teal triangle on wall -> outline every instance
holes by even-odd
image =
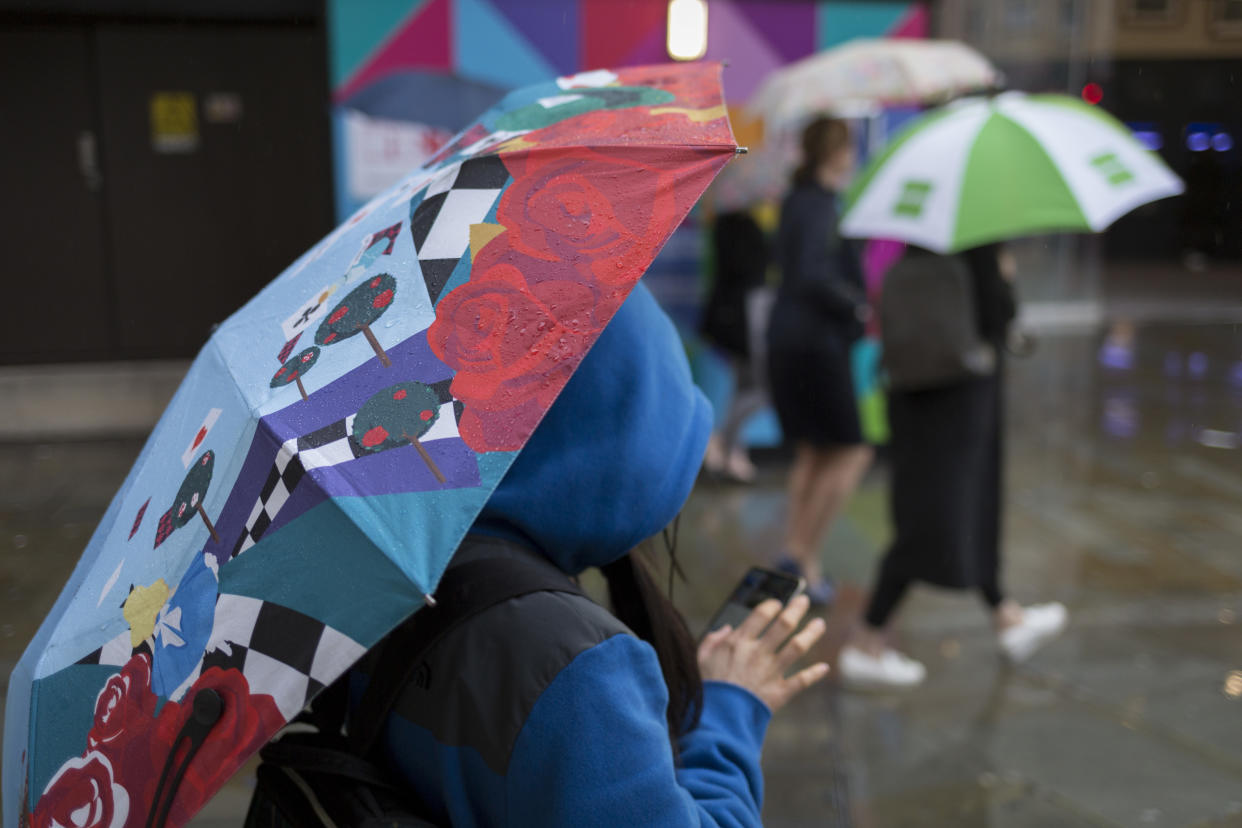
[[[560,74],[537,49],[528,42],[510,23],[507,17],[485,0],[457,0],[454,4],[453,32],[457,72],[463,77],[496,85],[505,88],[513,88],[551,80]]]
[[[428,0],[328,0],[327,7],[331,85],[333,89],[342,86],[405,21],[416,17]]]
[[[830,48],[860,37],[883,37],[900,24],[915,4],[906,0],[832,0],[828,2],[821,1],[818,5],[817,24],[817,46],[820,50]]]

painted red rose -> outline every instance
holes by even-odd
[[[151,669],[149,657],[145,654],[139,654],[132,657],[119,673],[110,677],[97,698],[94,722],[87,738],[88,747],[94,749],[108,749],[120,740],[135,735],[142,736],[154,717],[158,698],[150,691]]]
[[[249,756],[255,753],[286,722],[271,695],[251,694],[246,678],[236,669],[211,668],[201,675],[179,702],[167,702],[161,710],[150,737],[161,769],[193,707],[193,699],[198,691],[209,687],[221,695],[223,703],[223,715],[211,728],[199,751],[191,762],[177,792],[170,814],[170,823],[182,824],[190,819],[224,784]]]
[[[476,451],[512,450],[520,447],[558,393],[602,325],[594,314],[600,305],[595,289],[581,281],[545,279],[532,285],[524,274],[550,265],[518,255],[497,240],[488,246],[489,256],[476,261],[470,280],[442,298],[427,336],[432,349],[441,360],[456,370],[451,392],[466,405],[459,427],[463,440]]]
[[[527,133],[520,138],[520,146],[535,145],[540,149],[555,148],[618,146],[623,147],[644,146],[649,149],[718,144],[730,151],[735,143],[724,109],[692,109],[675,102],[660,105],[591,110]]]
[[[139,805],[148,801],[153,794],[159,769],[152,757],[153,744],[151,734],[154,727],[157,698],[150,690],[151,662],[147,654],[132,656],[119,673],[110,677],[97,698],[94,723],[87,735],[88,753],[95,753],[106,759],[116,785],[125,792],[128,801],[133,804],[130,822],[141,824],[144,809]]]
[[[724,102],[720,99],[719,66],[710,62],[675,66],[661,65],[626,67],[617,70],[618,84],[625,86],[648,86],[662,89],[674,95],[676,99],[672,106],[696,109],[718,106]]]
[[[36,805],[31,821],[32,828],[123,828],[130,812],[130,799],[126,790],[114,781],[112,762],[101,752],[88,752],[85,756],[69,759],[55,774]]]
[[[507,153],[501,157],[515,179],[502,196],[497,209],[497,222],[506,227],[506,243],[523,255],[544,262],[565,262],[601,285],[628,289],[638,280],[658,250],[692,206],[695,199],[727,157],[721,153],[666,148],[609,146],[594,148],[571,148],[555,152],[540,151]],[[613,118],[630,110],[616,110],[600,116]]]

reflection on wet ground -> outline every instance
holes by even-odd
[[[917,590],[898,618],[899,642],[931,669],[927,685],[911,694],[861,695],[830,686],[811,694],[775,722],[766,755],[768,790],[767,825],[1116,825],[1242,825],[1242,444],[1242,325],[1150,324],[1045,340],[1035,357],[1009,364],[1006,586],[1020,600],[1062,599],[1072,612],[1069,632],[1019,669],[999,663],[979,598],[926,588]],[[699,488],[687,511],[686,569],[706,579],[777,547],[781,512],[779,469],[771,469],[756,489]],[[888,535],[883,467],[876,469],[823,550],[829,570],[864,589]],[[825,648],[828,657],[865,599],[861,590],[848,586],[830,619],[838,637]],[[684,602],[694,616],[708,611],[697,595]]]
[[[916,589],[898,617],[899,643],[930,666],[927,685],[906,695],[846,693],[830,683],[809,693],[774,720],[765,751],[767,826],[1211,826],[1242,825],[1242,411],[1242,325],[1145,323],[1113,325],[1107,333],[1048,338],[1034,357],[1010,364],[1006,582],[1019,600],[1062,599],[1073,613],[1068,633],[1019,669],[1005,668],[997,659],[979,599],[930,589]],[[61,587],[101,513],[141,446],[136,440],[0,446],[0,674],[5,676]],[[747,488],[701,483],[684,510],[678,553],[692,583],[678,587],[677,600],[698,630],[745,567],[776,554],[783,514],[782,466],[766,463],[758,484]],[[888,536],[883,465],[872,474],[823,549],[826,564],[843,585],[823,654],[830,658],[864,599],[872,567]],[[195,824],[237,825],[249,793],[243,773]]]

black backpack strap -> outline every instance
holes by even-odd
[[[301,741],[292,734],[280,740],[267,743],[259,754],[264,761],[305,774],[326,775],[345,778],[368,785],[394,791],[400,790],[392,779],[370,762],[341,749],[325,747],[314,741]]]
[[[367,756],[375,744],[388,715],[431,647],[459,624],[493,606],[523,595],[539,592],[561,592],[585,596],[584,592],[565,575],[552,567],[518,557],[497,557],[472,560],[449,568],[436,591],[436,605],[423,607],[410,619],[398,627],[381,643],[367,688],[351,719],[348,733],[350,749],[359,756]]]

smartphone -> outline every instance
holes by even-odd
[[[786,604],[806,589],[805,579],[791,574],[753,567],[745,574],[732,593],[709,623],[708,632],[729,624],[735,628],[745,620],[756,606],[768,599],[776,599]]]

